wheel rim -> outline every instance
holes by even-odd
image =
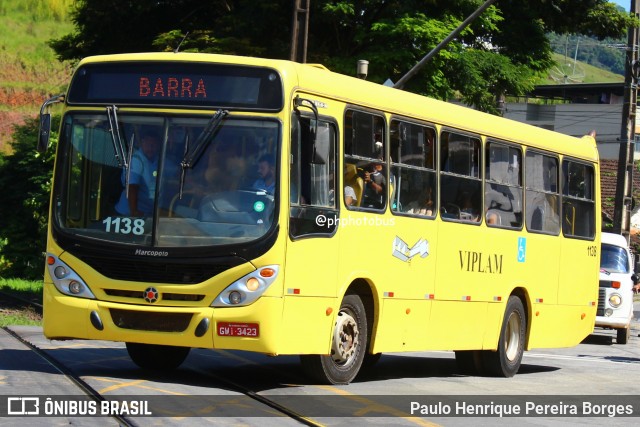
[[[359,344],[359,330],[356,319],[349,313],[345,311],[341,311],[338,315],[334,331],[332,349],[332,359],[337,365],[344,366],[348,365],[354,361]]]
[[[521,320],[519,316],[516,312],[512,312],[509,317],[506,327],[505,336],[505,352],[506,356],[509,361],[514,361],[517,357],[519,353],[520,342],[520,338]]]

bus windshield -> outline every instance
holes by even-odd
[[[624,248],[614,245],[602,244],[601,263],[600,267],[610,273],[629,273],[629,265],[627,253]]]
[[[65,116],[60,142],[54,202],[55,224],[60,231],[76,236],[151,247],[176,247],[225,245],[250,241],[262,237],[274,224],[274,200],[277,195],[276,162],[280,131],[278,122],[266,119],[252,119],[227,116],[200,145],[202,152],[193,163],[185,165],[184,158],[194,150],[199,136],[207,126],[211,117],[183,117],[118,113],[115,138],[113,122],[106,112],[98,114],[77,113]]]

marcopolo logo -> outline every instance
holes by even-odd
[[[148,256],[162,257],[166,257],[170,255],[167,251],[147,250],[140,249],[136,249],[135,251],[135,255]]]

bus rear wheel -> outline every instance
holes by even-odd
[[[325,384],[347,384],[353,380],[361,368],[367,347],[367,324],[365,308],[360,297],[356,295],[346,295],[343,300],[334,327],[331,351],[331,355],[301,355],[302,367],[309,376],[318,381]]]
[[[527,319],[524,307],[521,300],[516,296],[510,296],[506,308],[499,339],[497,351],[484,351],[484,361],[483,365],[488,373],[497,376],[512,377],[516,374],[520,367],[524,351],[524,346],[526,337],[527,323]]]
[[[126,347],[129,355],[133,362],[141,368],[149,370],[171,370],[180,366],[189,354],[190,348],[186,347],[132,343],[127,342]]]

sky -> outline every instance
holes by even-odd
[[[631,9],[630,8],[631,0],[610,0],[611,2],[619,5],[624,7],[627,10]]]

